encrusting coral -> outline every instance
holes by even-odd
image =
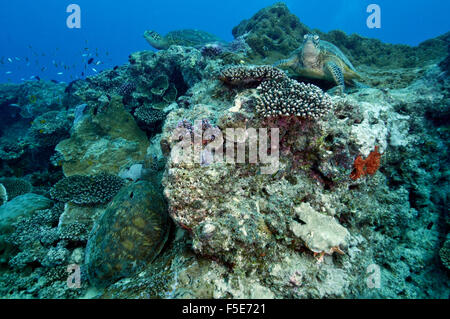
[[[363,176],[368,175],[366,174],[373,175],[377,171],[380,165],[381,154],[378,152],[379,146],[375,146],[375,149],[369,155],[365,160],[360,156],[357,157],[354,162],[354,169],[350,175],[351,180],[356,180]]]

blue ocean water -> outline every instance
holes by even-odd
[[[55,0],[17,0],[0,2],[0,41],[2,49],[0,55],[0,82],[20,82],[36,75],[44,79],[62,81],[68,81],[83,76],[88,76],[107,68],[125,63],[130,53],[141,50],[151,49],[142,36],[144,30],[152,29],[164,34],[172,30],[187,28],[203,29],[217,35],[225,40],[232,40],[231,29],[241,21],[249,18],[260,9],[276,2],[272,0],[259,0],[243,1],[239,0],[217,1],[196,0],[192,1],[171,0],[163,1],[129,0],[125,2],[101,0],[92,1],[84,0],[63,1]],[[310,27],[326,31],[337,29],[350,33],[354,33],[392,43],[416,45],[425,40],[442,34],[450,30],[450,20],[447,15],[450,10],[450,1],[444,0],[324,0],[318,1],[290,0],[285,2],[293,13],[297,15],[301,21]],[[66,25],[66,20],[69,15],[65,10],[70,3],[77,3],[81,9],[82,29],[69,29]],[[369,29],[365,23],[369,15],[366,11],[368,4],[377,3],[381,9],[381,29]],[[84,66],[90,57],[95,57],[95,62],[84,70]]]

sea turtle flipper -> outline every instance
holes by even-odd
[[[335,62],[331,61],[325,64],[325,70],[331,77],[337,85],[341,93],[344,93],[345,87],[345,83],[343,71]]]
[[[295,56],[292,57],[287,59],[281,60],[273,64],[274,67],[284,68],[289,67],[294,67],[298,65],[299,61],[299,60],[296,54]]]

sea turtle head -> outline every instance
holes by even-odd
[[[150,30],[151,31],[147,31],[144,33],[144,37],[151,46],[157,49],[165,49],[165,42],[163,38],[162,38],[160,34],[154,31]]]
[[[320,52],[319,43],[320,45],[320,39],[318,35],[308,34],[307,33],[304,37],[302,54],[303,62],[306,66],[308,66],[312,67],[316,65],[317,65]]]

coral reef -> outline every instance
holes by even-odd
[[[56,183],[50,192],[51,197],[56,200],[63,202],[70,202],[79,205],[93,205],[106,204],[114,197],[124,184],[123,179],[119,177],[105,173],[94,176],[89,176],[73,175],[65,178]]]
[[[158,52],[143,51],[130,54],[129,63],[68,84],[39,81],[0,85],[0,199],[0,298],[449,298],[448,263],[449,115],[448,34],[412,47],[387,44],[338,31],[325,33],[307,28],[280,2],[259,12],[232,30],[236,40],[229,44],[200,41],[192,45],[187,32]],[[328,84],[311,79],[291,78],[283,71],[269,64],[288,57],[300,47],[304,34],[315,34],[337,46],[359,70],[366,85],[351,86],[342,96],[324,92]],[[81,276],[80,288],[68,287],[70,269],[77,269]],[[379,274],[380,286],[375,288],[367,281]]]
[[[243,37],[252,49],[250,56],[254,62],[265,63],[272,63],[281,57],[287,57],[302,44],[303,36],[313,31],[303,24],[296,16],[292,14],[284,3],[277,3],[261,10],[248,20],[243,21],[233,29],[234,38]],[[363,64],[379,68],[412,68],[435,62],[445,56],[447,49],[449,33],[437,38],[426,41],[415,48],[404,45],[396,45],[383,43],[376,39],[370,39],[362,37],[356,34],[348,35],[341,31],[332,31],[328,33],[324,33],[319,30],[314,30],[315,34],[319,35],[321,39],[333,43],[341,49],[356,66]]]

